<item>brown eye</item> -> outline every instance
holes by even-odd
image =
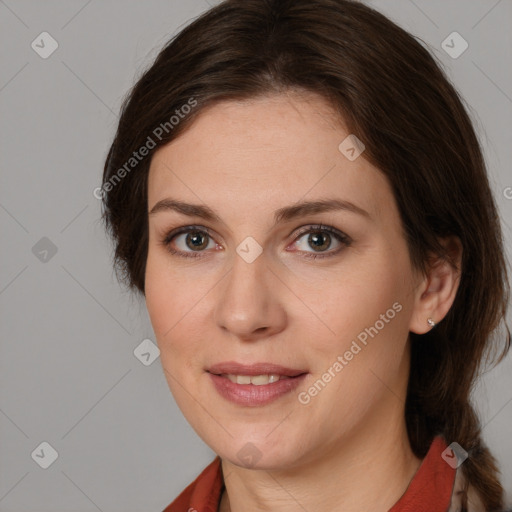
[[[312,247],[316,250],[323,251],[329,248],[331,244],[331,238],[330,234],[323,232],[314,232],[309,234],[307,242]]]
[[[205,253],[207,248],[215,248],[216,245],[210,233],[204,228],[200,229],[192,226],[188,226],[171,231],[162,241],[162,245],[172,254],[187,257],[199,257]]]
[[[320,258],[333,256],[339,253],[344,247],[348,247],[352,241],[348,236],[332,227],[319,225],[317,226],[310,226],[299,233],[293,245],[297,247],[299,251],[304,253],[304,257],[311,258]],[[338,244],[333,250],[329,250],[333,245]]]
[[[207,247],[209,235],[206,233],[199,231],[194,231],[187,234],[185,240],[187,247],[193,250],[201,250]]]

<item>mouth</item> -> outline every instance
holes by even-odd
[[[269,384],[285,379],[290,379],[295,377],[291,377],[277,374],[264,374],[251,376],[251,375],[222,374],[221,374],[219,376],[229,379],[232,382],[238,384],[251,384],[257,386],[265,385]]]
[[[264,379],[269,378],[271,383],[281,379],[296,377],[308,372],[307,370],[299,369],[294,369],[273,363],[263,362],[248,364],[244,364],[231,361],[213,365],[205,371],[215,375],[227,377],[234,382],[240,377],[245,382],[237,382],[240,384],[245,384],[252,383],[246,379],[255,377],[253,384],[259,385],[259,383],[268,384]]]
[[[307,374],[306,370],[289,368],[271,363],[258,363],[247,365],[234,362],[227,362],[214,365],[205,371],[210,375],[216,390],[226,399],[239,405],[250,406],[260,406],[269,403],[290,392],[296,388]]]

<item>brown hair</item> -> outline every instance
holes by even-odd
[[[419,458],[424,457],[435,435],[442,435],[448,443],[456,441],[470,453],[462,467],[467,480],[478,493],[488,511],[502,508],[502,490],[495,461],[482,441],[481,428],[470,401],[471,388],[485,356],[498,349],[494,333],[505,318],[510,292],[501,229],[481,150],[472,124],[460,97],[432,56],[419,41],[381,14],[356,0],[226,0],[193,21],[164,47],[124,100],[118,128],[103,169],[103,221],[115,244],[114,265],[120,280],[143,294],[148,242],[147,181],[150,159],[155,150],[180,135],[207,105],[230,99],[244,99],[292,89],[316,92],[328,100],[348,129],[366,144],[364,157],[383,172],[389,180],[398,206],[413,266],[426,272],[429,253],[448,258],[438,239],[455,234],[462,241],[463,253],[460,284],[452,309],[435,328],[421,337],[411,332],[411,369],[405,415],[412,449]],[[126,166],[135,151],[144,146],[151,148],[146,158]],[[511,344],[508,326],[502,356],[506,354]],[[185,104],[197,106],[185,110]]]

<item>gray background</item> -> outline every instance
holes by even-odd
[[[121,99],[144,67],[154,58],[160,47],[188,21],[210,7],[205,0],[153,0],[142,2],[114,0],[68,1],[0,0],[1,75],[0,82],[0,138],[1,142],[0,215],[2,265],[0,271],[1,350],[0,357],[0,511],[64,511],[161,511],[215,456],[186,423],[171,396],[158,358],[147,367],[134,354],[134,350],[145,338],[154,339],[144,304],[125,293],[116,282],[110,264],[110,246],[99,224],[100,206],[92,191],[99,186],[104,159],[113,135]],[[512,188],[512,137],[511,0],[396,0],[367,2],[431,45],[470,107],[484,147],[492,183],[502,217],[507,246],[511,248]],[[483,418],[485,439],[496,454],[503,469],[505,485],[512,498],[512,360],[510,356],[499,366],[485,375],[476,388],[476,402]],[[60,46],[48,59],[41,58],[30,45],[42,31],[48,31]],[[470,44],[466,52],[454,60],[441,47],[441,42],[455,30]],[[30,456],[44,440],[58,452],[58,459],[46,470],[35,462],[49,457],[48,448],[40,458]]]

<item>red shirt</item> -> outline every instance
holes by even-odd
[[[447,445],[441,437],[435,437],[428,452],[405,492],[396,504],[388,512],[446,512],[450,506],[456,471],[441,456]],[[220,457],[217,456],[202,472],[163,512],[217,512],[224,487]]]

